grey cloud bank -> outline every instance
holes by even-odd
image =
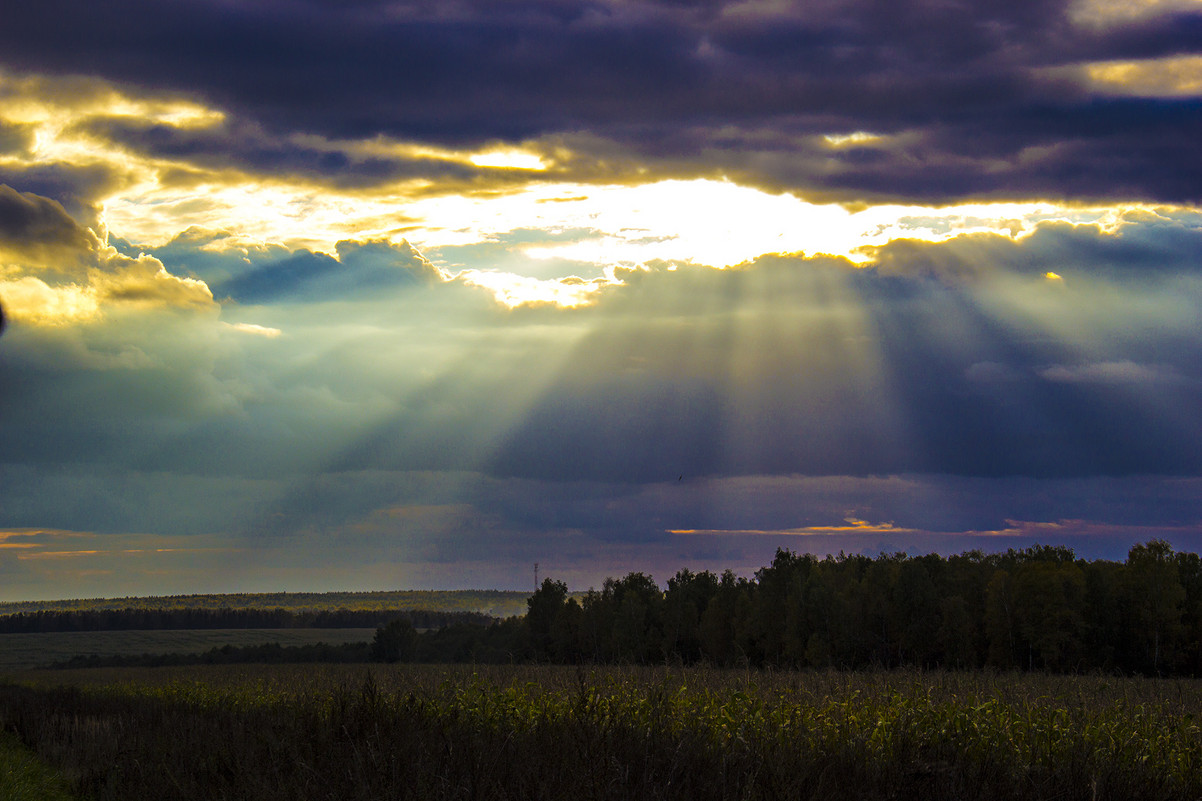
[[[956,6],[915,0],[882,6],[853,0],[823,4],[492,3],[424,4],[275,2],[250,6],[197,2],[164,4],[127,0],[100,9],[50,1],[11,9],[0,37],[5,63],[18,70],[93,74],[130,86],[201,98],[235,115],[218,130],[180,132],[168,126],[96,119],[92,131],[145,152],[266,171],[307,173],[349,186],[423,174],[434,179],[469,178],[472,170],[438,161],[409,163],[313,150],[287,139],[297,131],[350,140],[384,134],[402,139],[446,144],[533,140],[551,146],[563,136],[578,151],[570,171],[606,173],[611,148],[666,175],[728,175],[746,182],[849,201],[891,198],[942,200],[970,197],[1114,199],[1195,202],[1202,177],[1194,143],[1202,137],[1202,106],[1196,96],[1115,96],[1090,82],[1087,66],[1125,59],[1151,60],[1202,54],[1202,12],[1163,14],[1105,28],[1075,22],[1069,3],[1024,1]],[[834,147],[824,135],[874,133],[875,139]]]

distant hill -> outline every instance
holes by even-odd
[[[8,602],[0,602],[0,615],[46,611],[86,611],[140,609],[284,609],[292,611],[324,611],[340,609],[370,610],[378,609],[420,610],[454,612],[475,612],[502,618],[525,614],[530,593],[515,591],[482,590],[421,591],[415,590],[394,591],[305,593],[299,592],[210,594]]]

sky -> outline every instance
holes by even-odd
[[[1182,551],[1202,547],[1202,10],[1200,0],[696,0],[532,0],[41,2],[6,7],[0,31],[0,601],[223,592],[533,587],[536,571],[581,590],[636,570],[664,581],[680,568],[753,574],[780,548],[817,554],[944,553],[1066,544],[1084,558],[1124,559],[1131,545],[1160,537]]]

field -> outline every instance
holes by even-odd
[[[441,591],[395,590],[370,592],[291,592],[188,595],[24,601],[0,601],[0,615],[46,611],[55,611],[188,608],[193,609],[285,609],[295,611],[350,609],[364,610],[381,609],[437,610],[449,612],[478,612],[497,617],[525,614],[528,592],[489,590],[453,590]]]
[[[72,801],[62,778],[38,760],[36,756],[29,752],[15,735],[0,731],[0,801]]]
[[[103,656],[135,656],[144,654],[201,653],[227,644],[239,647],[275,643],[287,646],[307,645],[322,642],[333,644],[348,642],[371,642],[376,629],[316,629],[290,628],[278,629],[99,631],[14,634],[0,633],[0,672],[40,667],[63,662],[74,656],[98,655]]]
[[[1200,681],[973,673],[862,673],[635,668],[308,665],[29,672],[0,687],[0,721],[66,777],[77,794],[86,798],[259,799],[832,799],[1195,799],[1202,796],[1202,685]]]

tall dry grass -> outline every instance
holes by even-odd
[[[964,799],[1186,799],[1202,797],[1202,684],[1186,681],[935,673],[858,674],[649,669],[375,667],[322,669],[287,667],[89,673],[64,686],[65,674],[0,687],[0,720],[67,775],[79,793],[94,799],[535,799]]]

